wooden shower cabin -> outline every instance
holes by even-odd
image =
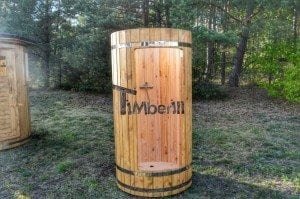
[[[159,197],[177,194],[188,188],[191,184],[192,168],[191,169],[192,117],[191,44],[191,33],[185,30],[164,28],[142,28],[115,32],[111,35],[112,53],[112,72],[114,116],[116,151],[116,171],[118,187],[124,191],[134,195],[153,197]]]
[[[30,128],[30,119],[28,95],[28,60],[27,47],[31,42],[16,36],[7,34],[0,34],[0,150],[6,149],[18,146],[26,142],[30,136],[31,129]]]

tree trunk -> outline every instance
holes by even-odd
[[[207,43],[207,58],[206,75],[206,80],[207,82],[211,80],[212,78],[213,69],[214,65],[214,50],[215,52],[213,41],[212,43],[211,41]]]
[[[166,26],[167,28],[171,28],[172,26],[171,20],[170,17],[170,10],[171,4],[168,0],[165,4],[165,10],[166,22]]]
[[[242,71],[242,68],[244,57],[245,52],[247,47],[247,43],[249,38],[250,29],[251,21],[251,15],[253,14],[255,6],[254,4],[254,0],[250,0],[249,2],[248,0],[248,6],[245,21],[246,19],[246,23],[244,27],[243,28],[241,35],[240,40],[237,47],[235,57],[234,55],[233,67],[232,71],[229,77],[229,86],[234,87],[238,87],[239,85],[240,76]]]
[[[142,4],[143,14],[143,21],[144,27],[148,27],[149,25],[149,0],[143,0],[143,6]]]
[[[226,70],[226,53],[224,52],[222,52],[221,59],[221,84],[224,85],[225,85],[225,78],[226,72],[225,74]]]
[[[51,2],[50,4],[49,0],[46,0],[45,5],[45,13],[44,17],[45,23],[43,28],[44,28],[43,32],[44,44],[45,48],[44,52],[45,68],[44,66],[45,80],[45,87],[50,87],[50,66],[51,48],[51,19],[50,15],[51,9]]]
[[[208,41],[207,44],[207,59],[206,72],[206,76],[205,81],[207,82],[211,80],[212,78],[213,69],[214,65],[214,56],[215,52],[214,43],[213,41]],[[208,22],[208,28],[209,30],[213,30],[215,28],[214,25],[214,13],[215,15],[213,8],[210,7],[210,16]]]
[[[221,84],[224,85],[225,85],[226,77],[226,63],[227,65],[226,58],[226,51],[227,45],[225,44],[222,45],[221,62],[220,66],[221,68]],[[223,33],[226,33],[228,30],[228,26],[229,18],[227,14],[226,13],[229,13],[230,6],[230,2],[228,0],[225,2],[224,9],[227,12],[225,13],[224,13],[222,17],[222,21]]]
[[[162,27],[162,19],[163,21],[162,12],[162,7],[163,3],[162,0],[158,0],[160,1],[156,2],[155,8],[156,24],[158,27]]]
[[[300,13],[299,15],[300,11],[300,2],[295,0],[294,3],[294,13],[293,26],[294,42],[295,49],[297,45],[297,41],[299,33],[299,21]]]
[[[46,49],[45,56],[45,67],[44,71],[45,75],[45,85],[43,85],[47,88],[50,87],[50,51],[49,53]]]
[[[58,85],[59,83],[59,88],[63,87],[62,86],[62,65],[60,62],[59,67],[59,80]]]

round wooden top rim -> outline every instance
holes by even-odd
[[[33,40],[23,37],[17,35],[4,33],[0,33],[0,43],[4,43],[8,44],[17,45],[28,46],[37,45],[37,42]]]
[[[153,30],[157,29],[164,30],[171,30],[180,31],[191,34],[191,32],[192,31],[183,29],[175,28],[160,28],[152,27],[150,28],[139,28],[125,29],[113,32],[112,34],[111,32],[111,35],[121,32],[135,31],[148,30]]]

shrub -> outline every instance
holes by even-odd
[[[285,80],[283,84],[284,93],[287,99],[291,101],[294,101],[300,103],[300,67],[298,66],[299,67],[295,66],[297,67],[292,67],[288,69],[287,70],[284,77]]]
[[[286,99],[293,102],[300,102],[300,57],[299,50],[292,45],[291,42],[281,42],[277,43],[271,43],[267,44],[259,51],[251,56],[250,59],[252,63],[250,67],[252,67],[258,73],[262,76],[256,75],[256,82],[261,86],[267,89],[269,96],[276,97]]]
[[[194,99],[211,100],[219,100],[224,99],[228,97],[228,95],[224,88],[215,84],[209,83],[198,83],[200,84],[195,84],[193,87],[193,97]]]

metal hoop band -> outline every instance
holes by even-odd
[[[140,42],[132,42],[119,44],[113,45],[111,47],[112,51],[113,49],[126,48],[132,48],[149,47],[172,47],[170,48],[179,47],[186,47],[191,48],[191,43],[182,42],[174,41],[144,41]]]
[[[137,176],[155,177],[165,176],[177,174],[185,171],[191,168],[191,165],[188,165],[184,167],[182,167],[178,169],[166,171],[158,172],[148,172],[134,171],[128,170],[117,165],[116,164],[116,168],[120,171],[127,174]]]
[[[117,181],[119,185],[127,189],[134,190],[132,191],[145,192],[149,193],[154,192],[154,193],[157,192],[164,192],[171,191],[182,188],[190,184],[192,180],[193,179],[189,179],[189,180],[181,184],[174,186],[163,188],[151,189],[135,187],[128,185],[127,185],[123,183],[118,180]]]

